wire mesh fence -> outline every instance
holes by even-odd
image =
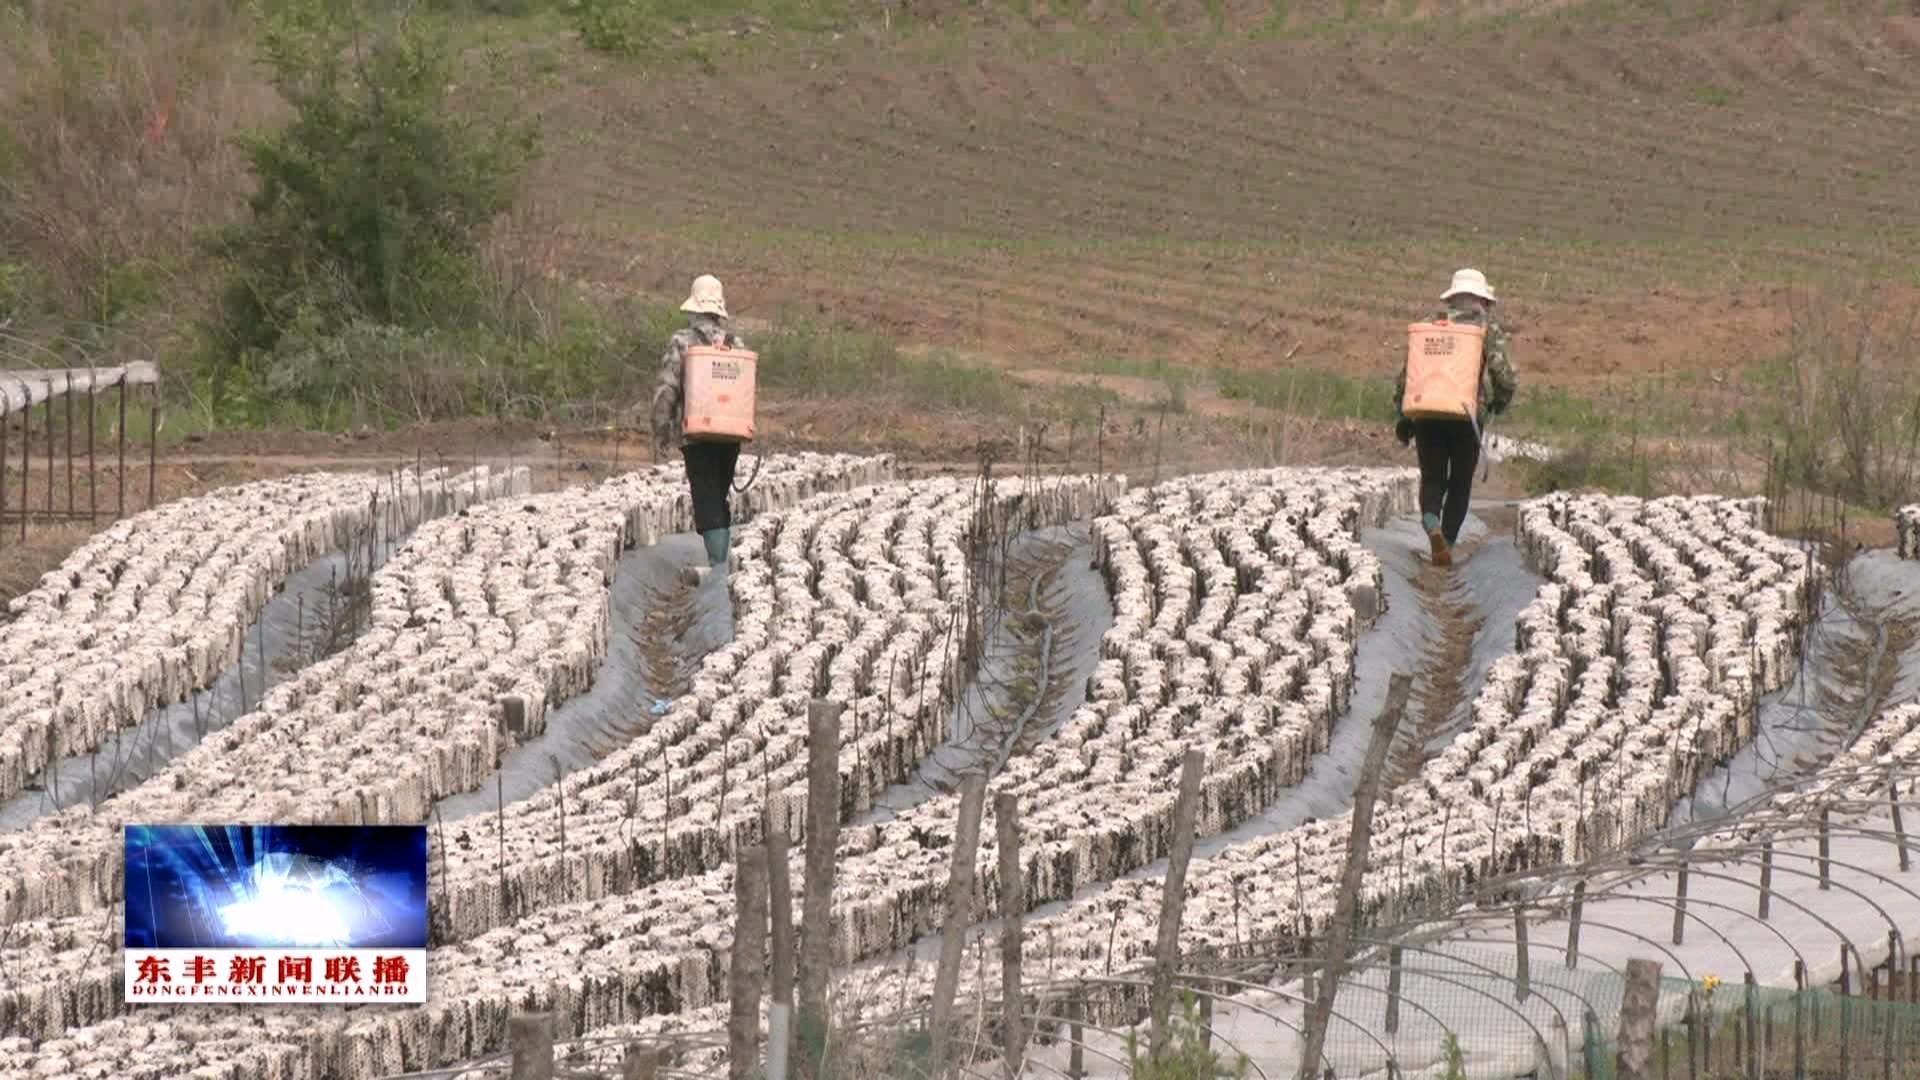
[[[987,924],[973,911],[973,852],[956,843],[956,888],[930,998],[892,1008],[861,1000],[855,979],[842,978],[830,1025],[800,1026],[788,1050],[809,1077],[1212,1077],[1551,1078],[1556,1079],[1920,1077],[1920,965],[1905,943],[1905,930],[1920,925],[1920,899],[1904,824],[1920,807],[1920,773],[1875,750],[1901,732],[1850,731],[1853,747],[1814,772],[1780,773],[1763,795],[1637,839],[1626,810],[1582,789],[1574,844],[1503,847],[1496,812],[1488,849],[1513,853],[1490,879],[1442,861],[1423,886],[1403,850],[1367,851],[1359,794],[1349,856],[1366,879],[1332,933],[1226,944],[1163,936],[1157,964],[1109,965],[1097,978],[987,979],[999,937],[1018,937],[1018,920]],[[785,1080],[784,1053],[768,1055],[768,1016],[751,977],[734,1027],[659,1039],[644,1051],[607,1039],[561,1044],[550,1073],[535,1072],[548,1053],[536,1036],[489,1061],[412,1077],[718,1075]],[[1659,965],[1641,1010],[1633,1006],[1631,970],[1642,960]],[[807,896],[832,897],[831,865],[823,881],[807,881]],[[1179,927],[1179,881],[1166,886],[1174,927]],[[1622,1040],[1640,1016],[1650,1038]],[[1191,818],[1171,847],[1192,846]],[[782,951],[768,952],[777,988]],[[1516,811],[1528,833],[1531,804]]]
[[[1828,769],[1817,784],[1771,794],[1714,825],[1691,824],[1573,866],[1537,867],[1479,883],[1446,912],[1397,915],[1388,906],[1357,914],[1314,1070],[1300,1068],[1328,944],[1305,936],[1193,948],[1169,965],[1137,964],[1094,977],[1024,982],[1012,1002],[985,978],[960,987],[941,1023],[928,1002],[894,1010],[842,999],[824,1036],[796,1040],[792,1053],[831,1077],[1034,1076],[1481,1077],[1599,1080],[1603,1078],[1920,1077],[1920,963],[1902,936],[1920,915],[1904,828],[1892,822],[1897,808],[1920,809],[1904,771]],[[731,1067],[728,1033],[711,1029],[630,1041],[589,1038],[559,1045],[551,1074],[513,1071],[514,1054],[539,1056],[538,1045],[418,1077],[712,1075]],[[1645,1071],[1619,1069],[1629,963],[1640,958],[1660,965]],[[957,969],[971,971],[1001,945],[975,925],[958,953]],[[741,1075],[784,1079],[786,1069],[767,1066],[765,1014]],[[1162,970],[1173,1002],[1163,1023],[1154,1024],[1155,983]]]

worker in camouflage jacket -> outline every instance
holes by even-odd
[[[1517,390],[1517,375],[1512,362],[1508,335],[1494,319],[1495,293],[1482,273],[1472,268],[1457,271],[1442,298],[1443,307],[1429,316],[1429,321],[1442,320],[1486,327],[1479,398],[1481,414],[1475,419],[1410,419],[1403,411],[1407,376],[1404,353],[1395,388],[1396,436],[1401,445],[1416,444],[1421,475],[1420,506],[1435,565],[1448,565],[1467,514],[1473,478],[1481,454],[1481,432],[1488,417],[1506,411]]]
[[[683,388],[687,350],[697,344],[744,348],[746,343],[728,328],[722,282],[709,274],[697,277],[680,309],[689,315],[689,326],[674,333],[660,362],[652,403],[651,430],[655,461],[665,461],[675,440],[679,440],[692,500],[695,530],[701,534],[711,565],[724,564],[730,544],[731,510],[729,496],[740,451],[739,443],[685,439]]]

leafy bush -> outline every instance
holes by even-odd
[[[1464,1055],[1456,1033],[1448,1030],[1442,1040],[1442,1052],[1445,1070],[1441,1080],[1467,1080],[1467,1074],[1464,1065]]]
[[[211,388],[217,407],[234,391],[234,375],[266,378],[254,390],[271,387],[317,407],[315,373],[333,369],[338,352],[318,343],[332,335],[376,325],[422,331],[474,322],[481,286],[478,253],[482,229],[513,202],[519,175],[536,148],[532,126],[457,107],[449,98],[455,75],[447,40],[421,20],[374,18],[341,0],[290,0],[269,14],[263,47],[277,88],[293,109],[292,121],[279,130],[241,140],[257,189],[248,202],[249,219],[216,232],[208,245],[228,270],[212,335]],[[283,361],[291,370],[267,377]]]
[[[1130,1030],[1126,1038],[1127,1074],[1133,1080],[1216,1080],[1222,1076],[1241,1080],[1248,1075],[1250,1061],[1241,1053],[1231,1065],[1207,1044],[1208,1033],[1198,1014],[1198,998],[1190,991],[1182,991],[1179,1012],[1168,1017],[1169,1028],[1167,1046],[1157,1058],[1142,1054],[1138,1031]]]
[[[653,29],[642,6],[633,0],[569,0],[568,11],[588,48],[621,56],[634,56],[645,50],[653,41]]]

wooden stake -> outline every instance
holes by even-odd
[[[11,418],[9,414],[0,411],[0,527],[4,527],[4,518],[9,499],[7,480],[7,453]]]
[[[66,455],[67,509],[69,520],[76,518],[76,496],[74,478],[73,397],[72,377],[69,373],[66,377],[66,393],[64,394]]]
[[[768,1080],[785,1080],[790,1054],[795,962],[789,855],[789,840],[785,813],[776,813],[770,803],[765,814],[766,851],[771,939],[771,985],[769,1023]]]
[[[157,386],[154,390],[154,399],[150,409],[149,453],[149,476],[147,505],[150,510],[156,504],[157,450],[157,434],[160,414]]]
[[[1830,890],[1830,840],[1829,825],[1830,807],[1823,805],[1820,810],[1819,818],[1818,841],[1819,857],[1818,861],[1819,881],[1818,887],[1822,891]]]
[[[517,1015],[509,1018],[509,1040],[512,1053],[511,1080],[554,1080],[553,1016],[547,1013]]]
[[[1566,957],[1566,965],[1569,970],[1577,969],[1580,951],[1579,944],[1582,915],[1587,884],[1584,880],[1575,883],[1569,921]]]
[[[118,388],[118,491],[116,520],[124,518],[125,514],[126,471],[126,447],[128,436],[127,425],[126,378],[123,372]]]
[[[817,699],[809,704],[809,778],[805,844],[805,874],[797,983],[797,1032],[804,1051],[798,1057],[801,1077],[817,1077],[820,1058],[825,1052],[827,1033],[826,999],[831,961],[831,914],[839,824],[839,779],[838,768],[840,703]]]
[[[1022,1016],[1024,1002],[1022,991],[1023,916],[1025,909],[1024,879],[1020,848],[1021,843],[1018,800],[1012,792],[1001,792],[995,799],[1002,952],[1002,1018],[1005,1070],[1008,1080],[1015,1080],[1021,1073],[1026,1037]]]
[[[1616,1073],[1618,1080],[1651,1080],[1654,1032],[1656,1027],[1660,964],[1656,961],[1636,958],[1628,962],[1619,1019]]]
[[[1386,705],[1374,722],[1371,741],[1354,800],[1347,861],[1326,948],[1326,961],[1320,974],[1321,984],[1309,1011],[1299,1075],[1302,1080],[1312,1077],[1323,1057],[1326,1032],[1339,979],[1345,960],[1371,838],[1372,818],[1387,755],[1402,718],[1410,691],[1411,676],[1397,672],[1390,680]]]
[[[935,1057],[943,1061],[946,1056],[945,1040],[950,1028],[966,932],[973,920],[971,911],[976,859],[986,783],[984,772],[969,774],[964,780],[948,885],[946,921],[943,927],[932,1005],[931,1030]]]
[[[1390,1035],[1397,1034],[1399,1027],[1400,1002],[1402,978],[1402,946],[1397,943],[1389,947],[1389,973],[1385,1022],[1385,1032]]]
[[[1527,1000],[1530,988],[1530,962],[1528,942],[1528,929],[1524,908],[1516,903],[1514,910],[1514,923],[1516,947],[1516,1001],[1523,1003]]]
[[[1794,1073],[1795,1080],[1803,1080],[1806,1076],[1807,1009],[1806,993],[1807,989],[1807,975],[1804,961],[1796,958],[1794,965],[1795,983],[1795,994],[1793,1011]]]
[[[761,992],[766,963],[767,909],[766,851],[758,844],[741,849],[735,863],[735,924],[729,975],[730,1022],[729,1027],[729,1080],[748,1080],[758,1074]]]
[[[1685,921],[1685,912],[1688,882],[1688,866],[1683,862],[1678,872],[1676,892],[1676,904],[1672,930],[1672,944],[1678,946],[1683,945]]]
[[[1763,843],[1760,879],[1758,918],[1763,922],[1768,920],[1770,913],[1772,872],[1773,868],[1773,841],[1769,839]]]
[[[1179,934],[1184,904],[1186,876],[1192,853],[1205,755],[1200,749],[1188,749],[1184,756],[1173,820],[1173,832],[1167,873],[1164,879],[1151,997],[1151,1053],[1154,1060],[1161,1059],[1167,1046],[1172,977],[1179,956]]]
[[[1903,817],[1897,784],[1890,771],[1888,778],[1892,822],[1895,834],[1900,869],[1903,873],[1910,870],[1910,854],[1904,835]]]
[[[1073,1080],[1082,1080],[1085,1076],[1084,1057],[1085,1043],[1084,1020],[1087,1009],[1084,990],[1070,1001],[1068,1010],[1071,1018],[1069,1056],[1069,1077]]]
[[[22,409],[22,482],[21,515],[19,536],[22,542],[26,540],[28,512],[30,507],[31,443],[31,420],[32,412],[30,406]]]
[[[657,1080],[658,1072],[658,1056],[655,1050],[643,1048],[636,1043],[628,1047],[623,1063],[622,1080]]]

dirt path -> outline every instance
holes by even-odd
[[[1451,570],[1424,562],[1412,581],[1421,603],[1432,621],[1433,631],[1416,672],[1407,714],[1390,754],[1385,779],[1389,790],[1416,778],[1428,757],[1428,747],[1446,731],[1466,695],[1465,677],[1472,660],[1474,641],[1484,621],[1466,583]],[[1486,541],[1477,538],[1456,550],[1456,563],[1469,559]]]

